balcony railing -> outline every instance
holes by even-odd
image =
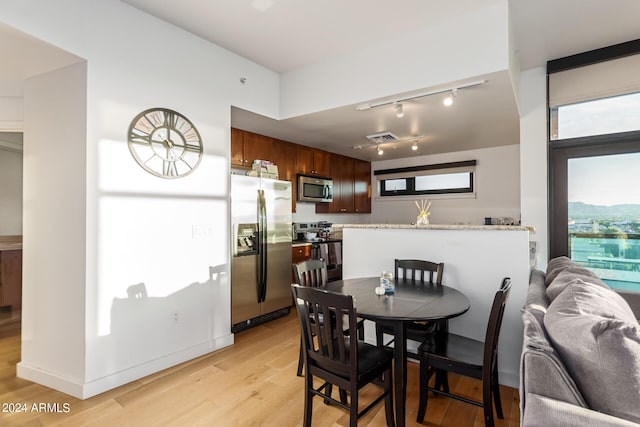
[[[573,233],[569,232],[569,257],[578,264],[588,268],[598,275],[603,281],[613,288],[640,291],[640,234],[630,233]]]

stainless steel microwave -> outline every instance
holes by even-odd
[[[333,179],[314,176],[302,175],[298,175],[298,182],[297,191],[298,193],[297,200],[304,202],[333,202]]]

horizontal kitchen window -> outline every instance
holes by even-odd
[[[436,195],[474,193],[474,177],[476,161],[467,161],[402,168],[373,171],[379,182],[379,195],[383,197],[425,195]]]

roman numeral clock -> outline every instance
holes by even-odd
[[[132,121],[128,131],[128,146],[133,157],[142,168],[153,175],[163,178],[172,179],[183,177],[188,175],[196,169],[202,159],[203,149],[201,138],[195,126],[183,115],[175,111],[164,108],[153,108],[144,111],[137,115]]]

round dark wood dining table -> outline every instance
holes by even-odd
[[[407,366],[406,347],[406,327],[408,321],[444,320],[462,315],[470,308],[469,299],[461,292],[448,286],[438,286],[434,284],[415,282],[411,280],[392,280],[395,286],[394,294],[387,295],[377,295],[374,289],[380,285],[380,277],[368,277],[366,278],[355,278],[330,282],[324,286],[326,290],[354,296],[357,314],[359,317],[373,321],[383,321],[393,324],[394,336],[394,386],[396,413],[396,426],[401,427],[405,426],[406,402]]]

